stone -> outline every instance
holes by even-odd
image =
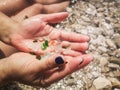
[[[120,81],[118,79],[114,78],[108,78],[111,82],[113,87],[120,88]]]
[[[114,76],[118,78],[120,78],[120,70],[115,70],[117,71],[113,71]]]
[[[120,48],[120,33],[119,35],[115,35],[113,38],[113,40],[118,47]]]
[[[120,90],[120,88],[114,88],[114,90]]]
[[[108,51],[106,47],[101,46],[97,48],[99,49],[98,50],[102,52],[102,53],[106,53]]]
[[[104,5],[100,2],[96,2],[95,7],[98,9],[102,6]]]
[[[89,4],[89,7],[86,11],[86,13],[91,15],[95,16],[95,15],[97,12],[96,8],[94,8],[96,7],[91,4]]]
[[[118,3],[120,3],[120,0],[114,0]]]
[[[108,79],[101,77],[99,77],[93,81],[93,84],[96,89],[97,90],[103,90],[103,89],[107,90],[111,90],[112,89],[112,85],[110,81]]]
[[[103,66],[107,65],[109,63],[107,59],[108,58],[102,57],[100,59],[100,65]]]
[[[109,63],[108,66],[110,68],[115,69],[119,69],[120,67],[119,65],[113,63]]]
[[[68,86],[64,89],[67,90],[72,90],[72,88]]]
[[[106,39],[106,42],[109,47],[109,48],[116,49],[116,46],[114,42],[110,39]]]
[[[116,49],[116,51],[115,49],[111,55],[116,56],[118,58],[120,58],[120,50],[118,49]]]
[[[111,62],[109,63],[114,63],[120,65],[120,58],[117,58],[112,56],[112,58],[111,56],[109,61]]]
[[[74,79],[68,79],[67,85],[71,85],[70,86],[75,84]]]
[[[109,67],[103,67],[102,65],[101,70],[101,72],[103,73],[107,73],[111,70],[110,69]]]
[[[116,23],[118,24],[114,24],[114,28],[116,32],[117,31],[120,35],[120,23]]]

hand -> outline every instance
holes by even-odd
[[[64,11],[67,6],[69,5],[70,1],[71,0],[16,0],[12,2],[10,1],[12,0],[4,0],[0,1],[0,11],[1,11],[7,15],[8,15],[14,19],[14,20],[19,22],[24,20],[26,17],[30,17],[38,14],[43,14],[54,13]]]
[[[71,0],[16,0],[12,2],[10,1],[12,0],[3,0],[1,1],[0,2],[0,11],[1,11],[12,18],[13,20],[17,22],[21,22],[25,19],[36,15],[39,14],[43,15],[49,13],[54,13],[64,11],[67,6],[69,5],[70,1]],[[0,43],[1,47],[4,52],[6,56],[8,56],[17,51],[17,49],[15,49],[15,48],[1,42]],[[34,2],[31,2],[32,1]]]
[[[75,57],[69,56],[63,56],[56,54],[52,54],[52,55],[47,57],[47,59],[43,60],[38,60],[35,55],[31,55],[27,53],[16,53],[12,55],[4,60],[1,60],[0,63],[3,67],[0,66],[0,67],[4,69],[4,77],[6,74],[6,76],[3,80],[5,81],[3,82],[14,81],[18,81],[25,84],[32,85],[42,86],[43,87],[48,86],[54,82],[55,82],[63,78],[69,74],[70,74],[75,71],[87,65],[93,58],[92,56],[88,55],[84,55]],[[1,73],[0,71],[0,75],[1,77]],[[4,63],[1,63],[2,62]]]
[[[76,56],[83,54],[81,53],[88,49],[88,45],[89,37],[87,36],[74,33],[70,32],[66,32],[62,30],[58,30],[54,28],[49,25],[48,24],[48,23],[53,24],[53,23],[57,23],[65,19],[68,15],[69,14],[65,12],[63,13],[50,14],[46,15],[40,16],[39,15],[25,20],[20,24],[19,24],[17,29],[15,30],[13,30],[13,34],[10,35],[10,43],[18,49],[25,52],[35,52],[37,54],[45,54],[47,52],[53,52],[71,55]],[[43,44],[45,41],[46,39],[48,42],[48,46],[44,51],[42,48]],[[67,49],[64,47],[67,47],[71,49]],[[54,43],[54,44],[52,43],[53,41]],[[34,42],[35,41],[37,42]]]

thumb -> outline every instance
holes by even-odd
[[[57,13],[44,15],[42,16],[42,20],[49,23],[54,24],[55,23],[59,23],[64,20],[68,17],[68,13],[66,12],[60,12],[62,13]]]
[[[50,69],[61,66],[61,65],[65,64],[65,61],[63,57],[59,55],[54,55],[50,56],[47,56],[43,58],[38,62],[37,61],[36,68],[39,69],[37,70],[41,72],[42,71],[50,70]]]

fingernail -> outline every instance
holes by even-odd
[[[55,59],[56,64],[63,64],[64,62],[63,58],[60,56]]]
[[[85,57],[85,58],[90,60],[91,61],[95,60],[94,59],[93,55],[90,54]]]
[[[84,61],[84,59],[81,59],[80,63],[81,65]]]

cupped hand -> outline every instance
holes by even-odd
[[[40,60],[36,59],[36,57],[35,55],[31,55],[27,53],[26,53],[18,52],[20,53],[16,53],[5,59],[3,64],[7,68],[4,71],[6,75],[6,79],[5,77],[4,81],[18,81],[22,83],[30,85],[41,86],[43,87],[48,86],[53,83],[60,80],[61,79],[75,71],[85,66],[92,60],[93,60],[93,57],[89,55],[83,55],[74,57],[66,55],[63,56],[63,55],[56,54],[54,53],[48,56],[43,61],[42,59]]]
[[[69,4],[70,2],[70,0],[17,0],[13,1],[9,0],[1,0],[0,3],[0,11],[1,11],[13,19],[14,21],[19,23],[23,21],[24,19],[29,18],[38,14],[45,15],[43,14],[54,13],[64,11]],[[15,52],[17,50],[6,45],[0,42],[1,45],[5,45],[3,46],[0,47],[4,49],[3,50],[6,55],[7,56],[8,56]],[[7,50],[6,48],[7,46]],[[5,49],[4,47],[5,46]]]
[[[81,53],[88,49],[88,45],[89,37],[84,35],[78,34],[72,32],[68,32],[61,30],[56,29],[49,25],[50,24],[57,23],[65,19],[68,15],[68,13],[64,12],[62,13],[58,13],[45,15],[41,16],[38,15],[31,18],[25,20],[20,24],[19,24],[17,29],[15,30],[14,31],[10,38],[11,38],[11,44],[17,48],[18,49],[25,52],[33,52],[37,54],[43,55],[49,52],[50,53],[54,52],[59,53],[66,54],[74,56],[77,56],[83,54]],[[47,42],[47,45],[44,44]]]

